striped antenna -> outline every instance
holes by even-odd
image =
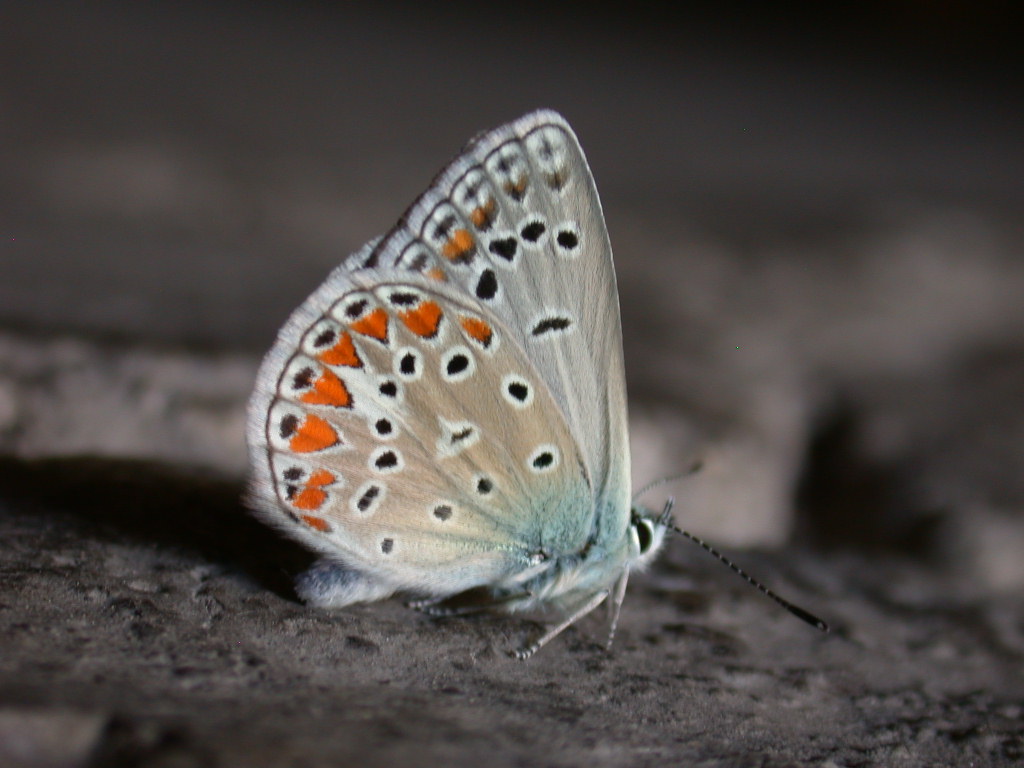
[[[671,511],[674,504],[674,499],[669,497],[658,520],[659,524],[671,529],[685,538],[696,544],[723,563],[757,590],[801,620],[823,632],[829,632],[829,627],[826,622],[809,612],[784,599],[759,581],[748,574],[728,558],[700,538],[678,527],[671,522]]]

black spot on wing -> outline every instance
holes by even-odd
[[[498,285],[495,273],[490,269],[486,269],[481,274],[478,280],[475,291],[478,298],[485,300],[493,299],[497,293],[498,289]]]
[[[489,242],[488,249],[491,253],[509,262],[513,261],[516,255],[518,244],[515,238],[511,237],[499,238]]]
[[[543,319],[536,324],[530,333],[534,336],[538,337],[552,332],[563,331],[569,328],[572,323],[571,319],[561,316],[552,316]]]

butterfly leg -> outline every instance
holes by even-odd
[[[513,656],[520,660],[528,659],[543,646],[567,628],[597,608],[609,595],[608,590],[602,590],[591,597],[586,603],[564,620],[555,626],[549,629],[539,638],[529,645],[512,652]]]
[[[617,626],[621,608],[625,594],[629,571],[625,569],[614,586],[614,590],[608,603],[610,620],[608,636],[606,643],[606,649],[610,649],[613,642]]]
[[[429,613],[429,609],[440,604],[449,599],[449,596],[443,596],[441,597],[434,597],[411,600],[406,602],[406,607],[416,610]]]
[[[519,592],[495,598],[488,595],[483,597],[466,593],[450,596],[437,597],[413,600],[406,603],[407,607],[424,613],[433,617],[438,617],[467,615],[506,606],[519,601],[528,600],[533,596],[528,592]]]

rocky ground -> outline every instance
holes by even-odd
[[[972,37],[929,48],[914,25],[862,47],[831,29],[739,33],[702,15],[680,29],[579,22],[570,10],[501,21],[461,5],[439,17],[402,5],[374,13],[315,3],[139,6],[109,3],[16,6],[0,34],[0,766],[43,768],[492,764],[497,766],[1014,766],[1024,761],[1024,233],[1024,154],[1015,87],[995,79],[997,44],[966,68]],[[681,524],[709,539],[781,593],[828,619],[833,631],[823,636],[779,610],[694,547],[674,540],[652,570],[631,581],[615,646],[606,653],[601,620],[588,618],[524,664],[506,654],[540,629],[533,618],[497,616],[431,620],[392,601],[332,614],[303,607],[290,583],[311,557],[251,519],[239,501],[245,473],[244,407],[259,358],[282,320],[344,254],[385,229],[467,137],[537,106],[559,108],[575,125],[602,191],[620,277],[637,484],[704,460],[701,474],[649,494],[652,505],[671,492]]]

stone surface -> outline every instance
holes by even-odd
[[[965,596],[942,572],[899,559],[846,554],[829,558],[798,548],[781,555],[744,554],[743,565],[831,620],[833,633],[822,636],[758,597],[711,562],[676,544],[652,573],[633,580],[614,651],[604,651],[602,623],[587,620],[524,664],[505,655],[538,630],[522,618],[485,616],[431,621],[393,602],[332,614],[305,609],[293,598],[286,575],[305,565],[308,557],[250,520],[237,504],[237,485],[134,463],[55,461],[5,462],[0,469],[8,500],[3,517],[2,608],[5,653],[0,664],[0,698],[42,718],[56,709],[103,719],[105,726],[89,765],[136,765],[429,764],[487,758],[496,765],[658,765],[669,759],[697,765],[1011,765],[1024,756],[1020,667],[1024,646],[1024,612],[1018,595]]]
[[[374,12],[329,4],[104,4],[22,4],[0,29],[0,766],[22,767],[439,765],[664,766],[1014,766],[1024,761],[1024,239],[1019,89],[996,80],[998,45],[972,50],[961,36],[1000,26],[984,15],[948,27],[941,56],[921,57],[909,35],[858,46],[826,24],[813,38],[838,41],[826,51],[777,26],[751,38],[697,16],[684,28],[588,22],[558,10],[543,24],[509,9],[501,21],[460,4],[435,15],[405,4]],[[621,287],[636,486],[704,460],[701,473],[645,495],[651,506],[673,493],[680,523],[715,542],[755,576],[832,623],[829,636],[800,624],[687,543],[673,540],[650,572],[632,579],[614,649],[606,653],[600,618],[584,620],[525,664],[506,655],[540,630],[536,617],[426,618],[393,601],[332,614],[303,607],[290,584],[312,557],[251,519],[242,506],[244,406],[259,357],[285,316],[345,254],[388,227],[448,157],[473,133],[541,105],[563,110],[580,135],[603,194]],[[875,60],[884,41],[905,45],[903,59]]]

